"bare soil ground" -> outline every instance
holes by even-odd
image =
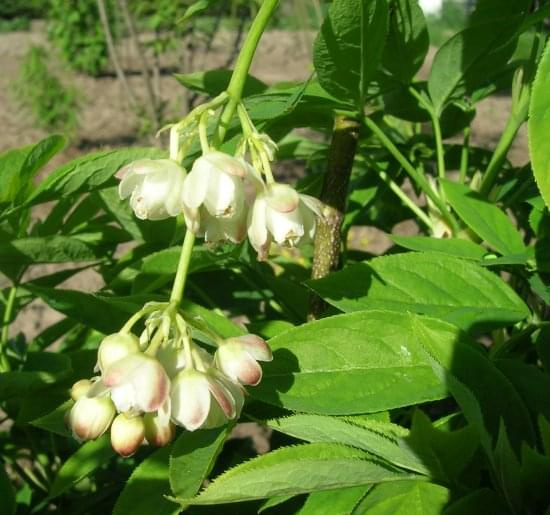
[[[113,74],[95,78],[69,72],[64,65],[56,61],[55,66],[62,71],[66,79],[74,82],[81,94],[82,107],[79,131],[73,143],[55,157],[48,170],[81,154],[100,149],[131,145],[139,142],[136,135],[138,120],[128,105],[121,87]],[[17,104],[13,90],[23,57],[32,45],[48,45],[43,24],[34,23],[31,31],[0,34],[0,128],[0,151],[35,142],[47,134],[36,126],[31,115]],[[275,30],[264,33],[251,72],[269,84],[284,80],[306,79],[312,72],[310,49],[313,35]],[[511,101],[506,97],[494,97],[480,103],[472,132],[472,144],[494,149],[508,116]],[[192,68],[187,71],[212,69],[226,64],[233,51],[234,34],[220,30],[208,51],[199,50],[194,58]],[[31,338],[43,328],[58,319],[59,315],[37,300],[20,314],[12,329],[13,334],[23,330],[27,338]],[[170,74],[160,76],[159,87],[168,105],[169,117],[176,119],[184,114],[182,88]],[[361,247],[375,254],[383,253],[390,244],[386,235],[372,226],[357,230],[355,239]],[[100,277],[91,271],[77,275],[62,286],[87,291],[94,291],[102,286]],[[517,165],[528,161],[526,134],[521,131],[508,157]],[[138,62],[131,54],[128,42],[122,42],[120,46],[123,67],[128,70],[138,70]],[[139,96],[145,97],[145,89],[139,77],[134,74],[128,79]],[[410,223],[394,228],[395,233],[410,234],[416,231],[415,225]],[[53,271],[54,265],[46,265],[33,271],[37,276]],[[178,63],[174,56],[168,56],[162,66],[173,67]],[[39,210],[37,217],[45,212]]]

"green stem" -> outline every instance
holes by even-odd
[[[433,132],[435,140],[437,160],[438,176],[441,178],[445,178],[446,172],[445,168],[444,153],[440,122],[436,112],[428,101],[420,94],[414,88],[410,87],[409,90],[412,95],[417,99],[419,103],[428,113],[432,122]]]
[[[9,371],[11,368],[6,355],[6,349],[9,338],[9,328],[16,297],[17,291],[17,285],[13,285],[10,289],[6,303],[6,305],[3,317],[3,323],[0,342],[0,369],[3,371]]]
[[[496,180],[501,169],[502,165],[506,158],[508,152],[520,128],[524,121],[524,118],[511,115],[503,132],[486,170],[484,174],[480,185],[479,192],[482,196],[487,196],[490,192]]]
[[[250,66],[260,38],[267,25],[272,14],[278,4],[278,0],[264,0],[253,22],[239,55],[226,94],[230,97],[221,114],[218,128],[216,146],[223,141],[230,122],[240,102]],[[195,239],[195,235],[189,229],[186,233],[170,298],[170,302],[178,306],[181,302],[185,285]],[[217,98],[225,98],[225,92]]]
[[[392,155],[415,182],[430,199],[440,212],[443,218],[452,229],[453,234],[457,234],[459,230],[459,226],[454,218],[447,208],[444,202],[434,190],[425,177],[418,172],[388,137],[376,124],[371,118],[365,116],[364,121],[365,125],[376,135],[381,142]]]
[[[170,302],[179,306],[182,298],[192,253],[195,237],[194,233],[187,229],[184,240],[176,274],[170,298]]]
[[[250,28],[236,63],[234,71],[227,89],[229,99],[221,115],[217,135],[217,144],[222,142],[235,112],[241,100],[242,93],[251,63],[261,36],[278,4],[278,0],[264,0]]]
[[[460,183],[464,184],[466,180],[468,168],[469,152],[469,144],[471,131],[469,126],[464,129],[464,137],[461,152],[460,169],[460,173],[459,177]]]
[[[387,173],[377,167],[375,168],[383,182],[398,196],[405,206],[409,208],[426,226],[433,233],[434,228],[433,223],[427,214],[408,197],[399,186],[399,185],[392,180]]]

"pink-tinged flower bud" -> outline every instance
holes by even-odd
[[[123,178],[119,185],[119,194],[122,199],[130,198],[130,204],[136,216],[141,219],[158,220],[178,215],[182,210],[182,195],[183,185],[186,174],[185,170],[175,161],[168,159],[141,159],[122,168],[116,175]]]
[[[74,437],[79,440],[93,440],[98,438],[105,433],[111,424],[116,413],[115,407],[111,400],[107,397],[100,397],[90,398],[85,396],[77,400],[70,411],[69,418],[69,424]]]
[[[322,204],[319,200],[307,195],[299,194],[290,186],[282,184],[269,184],[264,192],[257,196],[249,217],[248,236],[253,247],[257,250],[259,259],[267,259],[271,242],[274,241],[278,244],[291,247],[313,239],[316,227],[316,217],[322,217]]]
[[[168,417],[163,417],[158,414],[150,413],[144,414],[145,433],[145,437],[148,443],[151,445],[159,447],[165,446],[173,440],[175,436],[175,426]]]
[[[241,397],[237,394],[237,390],[230,387],[212,371],[206,373],[188,369],[180,372],[173,382],[171,392],[171,416],[173,421],[191,431],[204,427],[211,412],[215,419],[209,422],[208,427],[223,425],[227,420],[236,418],[240,413],[242,406],[242,393],[239,392]]]
[[[73,384],[70,394],[72,399],[75,401],[77,401],[88,393],[93,384],[89,379],[81,379]]]
[[[111,427],[111,445],[116,452],[123,457],[128,457],[134,454],[143,442],[145,435],[145,426],[142,416],[134,416],[130,417],[122,413],[117,416],[114,420]]]
[[[220,344],[215,356],[216,367],[234,382],[238,382],[244,385],[250,385],[255,386],[261,381],[262,375],[262,370],[257,361],[269,361],[273,360],[271,351],[266,342],[258,336],[251,334],[239,337],[231,338],[226,340]]]
[[[102,380],[103,385],[111,390],[111,398],[119,412],[135,411],[146,412],[157,411],[169,396],[170,382],[168,376],[159,361],[142,353],[133,353],[113,363],[106,371]]]
[[[139,352],[139,339],[134,335],[130,333],[115,333],[105,337],[100,344],[98,351],[98,364],[99,370],[103,373],[115,362],[131,354]]]
[[[204,206],[209,214],[215,217],[230,218],[239,214],[245,208],[246,188],[246,183],[255,182],[261,185],[261,179],[255,170],[243,160],[214,150],[205,154],[195,161],[191,170],[185,180],[183,191],[183,201],[186,207],[192,211]]]

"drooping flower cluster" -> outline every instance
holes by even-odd
[[[244,385],[258,385],[263,372],[257,361],[271,361],[271,350],[263,339],[252,334],[226,339],[219,337],[201,319],[183,317],[172,304],[158,305],[154,312],[144,308],[143,313],[149,312],[141,338],[126,330],[105,337],[99,346],[96,370],[99,375],[90,379],[83,379],[73,385],[71,395],[75,403],[68,415],[68,422],[75,438],[82,440],[94,440],[110,429],[111,445],[122,457],[130,456],[145,442],[155,446],[164,446],[174,438],[176,425],[191,431],[201,428],[213,428],[239,417],[244,401]],[[218,347],[213,356],[192,340],[192,331],[206,331],[210,342]]]
[[[291,186],[274,182],[269,163],[273,158],[276,147],[266,134],[259,134],[247,117],[242,128],[247,130],[236,156],[213,150],[205,142],[202,156],[195,160],[189,173],[176,161],[177,153],[170,159],[141,159],[126,166],[116,175],[121,178],[119,193],[122,199],[128,198],[137,218],[157,220],[183,214],[189,230],[212,243],[226,242],[240,243],[248,236],[260,259],[266,259],[272,242],[285,246],[295,246],[313,239],[318,218],[322,216],[322,205],[318,199],[297,192]],[[244,159],[248,152],[254,165]]]

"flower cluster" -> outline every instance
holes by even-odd
[[[78,381],[71,389],[71,396],[75,402],[68,415],[68,423],[75,438],[82,440],[94,440],[110,429],[111,443],[115,451],[125,457],[132,455],[144,442],[156,446],[164,446],[174,439],[176,425],[191,431],[219,426],[238,417],[244,404],[245,385],[258,385],[263,372],[257,361],[270,361],[273,355],[263,339],[252,334],[226,339],[221,338],[199,319],[193,318],[185,320],[172,304],[155,305],[155,311],[146,306],[142,311],[149,314],[145,323],[145,329],[139,338],[124,328],[120,332],[106,336],[99,346],[96,370],[99,374],[95,377]],[[209,343],[217,345],[214,356],[194,342],[191,336],[193,331],[207,334]]]
[[[172,159],[144,159],[133,162],[121,169],[117,175],[121,178],[119,193],[122,199],[128,198],[137,218],[157,220],[183,214],[189,230],[212,243],[227,242],[240,243],[248,236],[260,259],[266,259],[272,242],[285,246],[293,246],[313,240],[317,219],[322,216],[322,205],[317,198],[298,193],[290,186],[274,182],[269,163],[273,158],[276,147],[266,134],[258,133],[247,117],[242,128],[248,131],[235,156],[212,149],[204,142],[202,156],[195,160],[189,173],[179,164],[177,152],[173,152]],[[245,160],[245,154],[250,155],[253,165]],[[173,129],[175,133],[174,139],[178,138],[177,129]]]

